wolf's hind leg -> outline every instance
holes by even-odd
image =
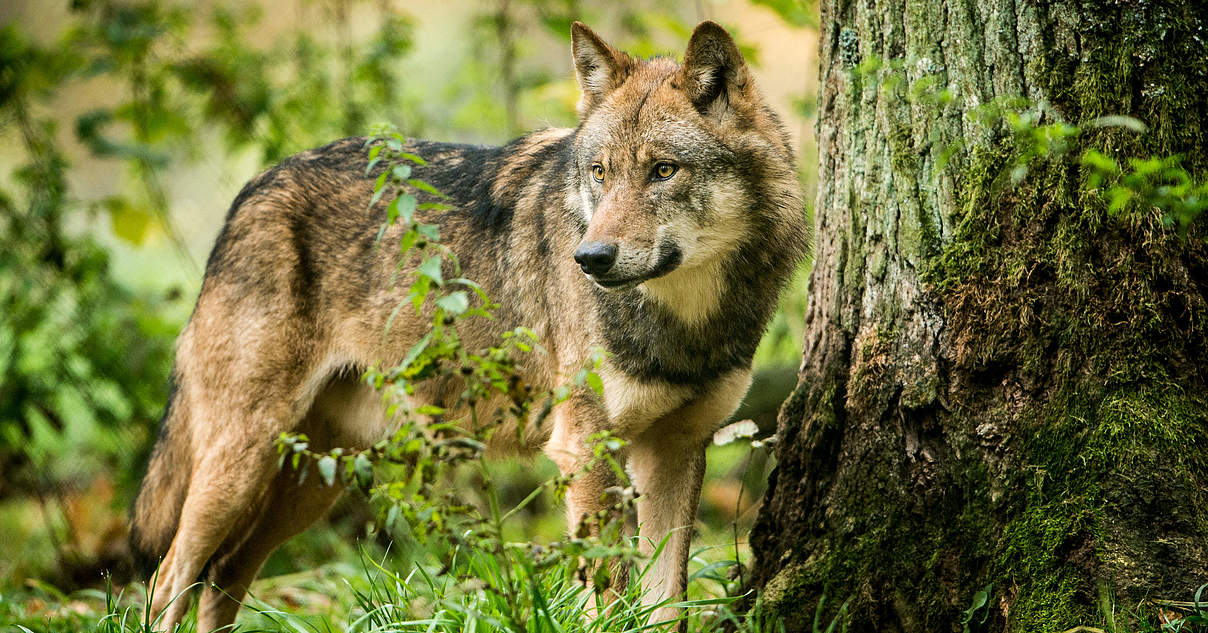
[[[299,465],[303,473],[288,466],[277,472],[275,460],[273,466],[275,472],[255,521],[234,531],[212,558],[207,585],[203,588],[198,611],[198,630],[204,631],[227,626],[234,622],[242,600],[265,560],[280,545],[308,527],[325,513],[344,489],[342,485],[326,485],[316,473],[313,464]],[[336,447],[356,448],[367,445],[386,435],[390,422],[385,418],[379,394],[353,377],[345,375],[332,378],[316,395],[308,412],[294,431],[307,434],[313,451],[326,451]]]
[[[233,375],[220,381],[212,371],[206,384],[197,384],[199,371],[182,371],[182,406],[189,407],[191,459],[192,469],[173,539],[155,584],[150,617],[162,617],[159,626],[170,630],[180,622],[190,605],[192,588],[224,543],[237,544],[257,522],[265,502],[271,499],[271,487],[277,474],[277,452],[272,440],[280,433],[297,429],[315,394],[308,392],[304,377],[285,372],[266,375]]]
[[[313,472],[300,484],[298,472],[287,467],[276,475],[258,521],[248,534],[228,552],[219,551],[211,565],[207,584],[202,589],[198,610],[198,631],[209,631],[232,624],[248,588],[266,559],[282,543],[304,530],[325,513],[343,490],[341,486],[327,486]],[[238,536],[233,534],[231,540]]]
[[[252,521],[275,470],[275,455],[270,440],[265,440],[262,446],[220,440],[210,445],[202,459],[197,461],[181,512],[178,528],[157,580],[152,608],[152,618],[162,614],[161,625],[169,630],[179,623],[190,606],[191,589],[213,554],[237,526]]]

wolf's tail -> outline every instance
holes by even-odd
[[[150,579],[171,545],[177,530],[180,514],[189,483],[191,470],[191,454],[185,407],[178,405],[179,392],[174,389],[161,423],[159,435],[148,462],[147,468],[131,511],[130,543],[136,572],[146,579]]]

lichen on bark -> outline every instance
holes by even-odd
[[[1208,18],[1190,2],[1077,3],[823,0],[816,242],[800,383],[780,414],[779,464],[752,539],[763,608],[784,617],[791,630],[806,630],[824,593],[833,609],[850,597],[854,630],[957,631],[976,591],[990,585],[987,629],[1040,632],[1105,623],[1104,602],[1113,600],[1143,618],[1147,596],[1185,599],[1208,575],[1208,318],[1208,251],[1201,226],[1181,237],[1147,207],[1110,214],[1099,191],[1090,190],[1077,156],[1091,147],[1119,159],[1177,154],[1199,179],[1208,175]],[[1039,126],[1062,120],[1080,128],[1062,153],[1034,157],[1018,169],[1027,142],[1004,121],[1003,111],[1027,112]],[[1132,115],[1149,126],[1144,134],[1095,124],[1107,115]]]

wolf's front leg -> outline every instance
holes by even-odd
[[[679,601],[686,587],[691,540],[704,472],[707,440],[694,433],[668,433],[656,427],[644,434],[630,445],[629,464],[638,496],[639,543],[643,554],[650,555],[662,544],[664,548],[643,579],[643,603],[649,605],[666,600]],[[654,613],[650,622],[661,622],[677,618],[680,610],[665,606]]]
[[[705,451],[713,433],[736,408],[750,384],[750,370],[740,368],[711,383],[701,397],[663,416],[652,424],[629,444],[628,465],[638,496],[639,541],[648,555],[666,541],[662,551],[643,579],[644,603],[649,605],[668,600],[674,602],[682,599],[687,583],[687,571],[692,535],[705,467]],[[667,621],[679,616],[679,609],[664,607],[652,614],[652,622]],[[681,622],[679,630],[685,630],[686,622]]]

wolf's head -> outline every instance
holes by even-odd
[[[573,255],[585,274],[600,287],[616,291],[647,282],[647,289],[667,284],[690,270],[718,264],[761,228],[759,199],[770,181],[797,191],[793,160],[786,133],[757,91],[744,60],[729,34],[714,22],[702,22],[693,32],[681,65],[668,58],[636,59],[611,47],[580,22],[572,27],[573,57],[582,93],[578,108],[581,123],[574,140],[576,206],[587,220],[587,229]],[[708,278],[719,278],[716,269]]]

